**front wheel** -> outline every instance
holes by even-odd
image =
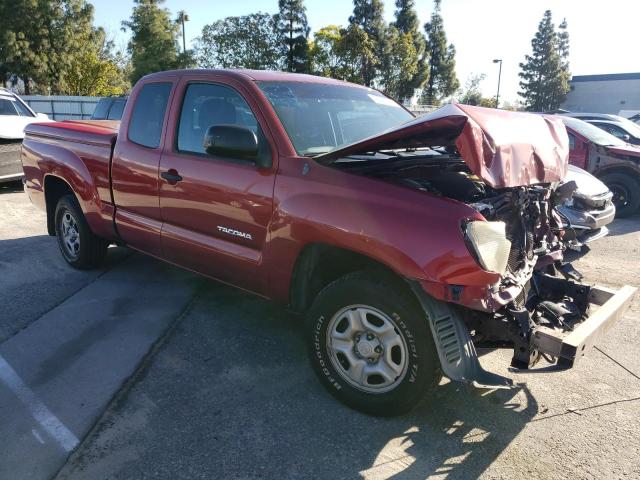
[[[338,399],[349,406],[365,413],[382,416],[392,416],[406,413],[419,403],[427,391],[438,384],[441,376],[437,354],[425,315],[416,300],[402,288],[390,282],[376,280],[370,272],[357,272],[338,279],[325,288],[317,297],[307,316],[307,330],[311,363],[324,386]]]
[[[603,175],[600,179],[610,189],[613,194],[613,202],[616,207],[616,216],[620,218],[625,218],[637,212],[640,206],[640,183],[634,178],[629,175],[622,173],[612,173]]]
[[[106,256],[108,243],[91,232],[81,209],[74,195],[64,195],[58,202],[55,213],[55,232],[62,255],[71,266],[78,269],[90,269],[99,266]]]

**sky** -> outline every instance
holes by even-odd
[[[498,65],[491,61],[499,58],[503,60],[500,100],[513,102],[518,99],[519,64],[531,50],[531,40],[546,9],[551,9],[556,26],[566,17],[570,39],[570,66],[573,75],[640,72],[640,55],[637,50],[638,42],[638,20],[640,16],[640,0],[442,0],[442,14],[448,39],[456,48],[456,71],[462,86],[473,75],[484,74],[487,78],[480,84],[484,96],[495,96],[498,82]],[[200,33],[204,25],[227,16],[243,15],[258,11],[273,13],[277,11],[277,0],[166,0],[165,5],[173,14],[183,8],[191,18],[185,27],[188,47]],[[133,0],[90,0],[95,6],[95,24],[103,27],[115,37],[118,46],[125,46],[129,35],[120,29],[121,21],[129,18],[133,4]],[[312,32],[329,24],[346,25],[353,8],[352,0],[304,0]],[[421,23],[427,22],[433,9],[433,0],[416,0],[416,7]],[[386,21],[392,21],[395,8],[395,0],[384,0]]]

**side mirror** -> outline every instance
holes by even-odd
[[[242,126],[234,125],[214,125],[209,128],[205,136],[203,144],[205,151],[210,155],[227,157],[251,161],[255,163],[259,168],[267,168],[271,167],[271,157],[269,152],[265,155],[261,154],[257,135],[250,129]]]
[[[624,134],[622,138],[625,142],[629,143],[631,138],[630,135],[626,134]]]

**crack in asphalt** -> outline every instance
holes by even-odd
[[[599,404],[589,406],[580,408],[567,409],[565,412],[559,413],[537,418],[532,419],[529,423],[545,420],[556,417],[563,416],[570,414],[574,414],[581,415],[580,411],[581,412],[615,404],[631,402],[640,400],[640,396],[632,398],[616,400]]]
[[[598,351],[622,368],[637,379],[640,380],[640,376],[625,366],[614,358],[609,355],[598,347],[594,345],[594,349]]]
[[[564,412],[536,418],[532,419],[531,422],[535,422],[561,416],[567,415],[572,413],[577,415],[581,415],[581,412],[584,411],[621,403],[631,402],[640,400],[640,396],[638,397],[611,401],[582,408],[576,408],[568,409]],[[619,361],[608,354],[595,345],[593,348],[598,351],[614,363],[626,371],[631,375],[640,381],[640,376],[628,368]]]

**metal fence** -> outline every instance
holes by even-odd
[[[411,105],[407,106],[407,107],[414,115],[419,116],[430,112],[435,110],[440,107],[436,106],[430,105],[423,105],[413,104],[415,105]]]
[[[90,118],[98,101],[103,97],[75,96],[53,96],[28,95],[20,97],[37,113],[44,113],[54,120],[78,120]]]

